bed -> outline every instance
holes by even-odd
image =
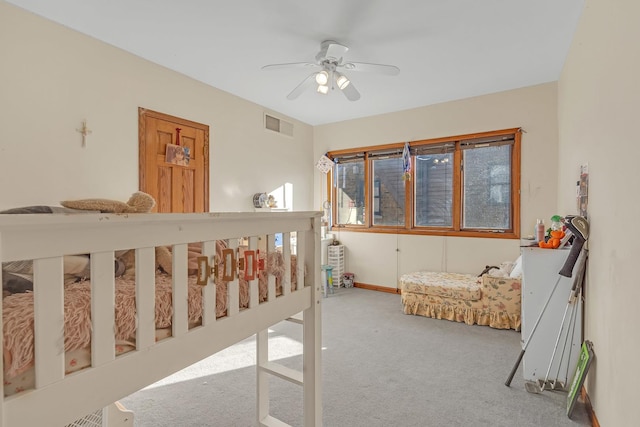
[[[489,270],[487,265],[488,272],[484,272],[479,276],[448,272],[421,271],[404,274],[399,278],[399,287],[401,291],[401,302],[404,313],[465,323],[469,325],[484,325],[499,329],[512,329],[519,331],[521,327],[521,280],[517,271],[510,277],[510,270],[506,272],[497,267]],[[510,265],[515,263],[504,262]],[[519,265],[519,260],[515,264]]]
[[[273,374],[302,386],[305,426],[321,425],[320,328],[319,212],[271,213],[155,214],[90,214],[0,215],[0,259],[3,264],[33,259],[33,290],[3,296],[3,368],[5,391],[0,411],[0,426],[38,425],[66,426],[150,384],[250,336],[257,333],[258,425],[283,425],[269,415],[268,377]],[[268,360],[268,327],[287,318],[303,323],[303,372],[293,372]],[[90,279],[70,282],[65,277],[66,256],[90,255]],[[117,276],[116,254],[126,250],[133,254],[134,274]],[[157,269],[157,247],[169,249],[171,274]],[[275,235],[282,233],[282,247],[275,249]]]

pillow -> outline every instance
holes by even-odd
[[[505,261],[501,263],[499,269],[506,273],[506,278],[510,274],[513,269],[514,265],[515,265],[515,261]]]
[[[0,211],[0,214],[33,214],[56,213],[72,213],[87,212],[85,211],[55,206],[38,205],[34,206],[30,206],[13,208],[6,210]]]
[[[515,262],[510,274],[509,273],[509,277],[514,278],[521,278],[522,276],[522,258],[520,255]]]
[[[80,200],[72,200],[59,202],[65,207],[74,209],[98,211],[104,213],[124,213],[129,212],[129,207],[126,203],[114,200],[104,199],[82,199]]]
[[[98,211],[105,213],[147,213],[151,211],[155,205],[155,201],[152,195],[139,191],[132,195],[126,203],[120,201],[107,199],[87,199],[64,201],[60,202],[61,205],[67,208]]]
[[[509,277],[509,273],[506,271],[500,268],[493,268],[489,270],[488,275],[495,277]]]

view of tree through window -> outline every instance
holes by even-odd
[[[463,228],[508,229],[510,224],[510,211],[511,193],[510,170],[511,145],[501,145],[463,150],[463,179],[464,183],[463,190],[464,197],[463,210]]]

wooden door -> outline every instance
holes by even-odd
[[[145,109],[139,107],[139,172],[140,190],[153,196],[156,201],[155,212],[173,212],[177,213],[198,212],[209,212],[209,126]],[[168,143],[188,148],[190,157],[187,165],[173,164],[167,161],[166,153]],[[179,134],[179,140],[175,139]]]

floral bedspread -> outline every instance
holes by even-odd
[[[401,277],[400,282],[403,310],[405,314],[412,314],[439,319],[443,319],[470,324],[485,325],[499,329],[512,329],[519,331],[521,327],[521,280],[514,278],[497,277],[485,275],[480,278],[468,275],[467,280],[474,279],[473,283],[461,280],[455,287],[450,284],[453,279],[452,273],[445,273],[449,286],[435,283],[431,286],[426,287],[414,279],[425,279],[425,274],[411,273]],[[467,293],[461,290],[462,284],[471,285]],[[477,295],[476,291],[480,294],[478,298],[472,299],[464,298],[470,295]],[[429,278],[434,280],[439,275],[433,275]]]
[[[480,278],[475,275],[444,272],[433,272],[421,271],[402,275],[400,278],[401,289],[414,293],[430,295],[474,301],[481,299],[481,289]]]

